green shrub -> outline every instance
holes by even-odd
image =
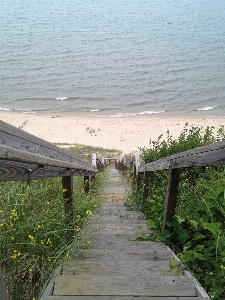
[[[127,200],[128,204],[138,209],[143,211],[146,216],[148,225],[155,230],[150,236],[142,237],[148,240],[165,241],[179,256],[188,269],[192,271],[196,277],[201,283],[208,293],[214,299],[225,299],[225,294],[224,290],[225,282],[225,228],[224,224],[225,212],[225,166],[195,167],[182,169],[180,181],[177,207],[175,216],[166,222],[166,229],[162,235],[162,224],[168,181],[168,171],[159,171],[151,172],[149,186],[149,194],[144,204],[142,198],[143,187],[138,189],[134,188],[134,192]],[[177,140],[172,139],[168,131],[165,140],[161,134],[156,141],[150,141],[150,149],[141,148],[141,157],[145,164],[183,151],[224,140],[225,134],[223,125],[216,132],[214,127],[201,128],[192,126],[188,129],[187,123]]]

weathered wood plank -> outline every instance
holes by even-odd
[[[69,228],[71,227],[70,224],[72,220],[73,222],[74,217],[73,198],[73,180],[72,171],[70,171],[70,176],[68,176],[62,177],[62,185],[64,201],[65,218],[68,229]],[[73,235],[74,231],[75,230],[69,229],[68,232],[68,237],[70,237]]]
[[[82,166],[87,166],[90,164],[85,161],[58,147],[46,141],[15,127],[0,120],[0,144],[35,154],[68,162],[72,163],[76,163]]]
[[[96,261],[90,260],[81,261],[77,260],[66,263],[63,267],[63,275],[83,275],[87,274],[92,275],[120,275],[120,276],[129,274],[136,275],[141,275],[146,276],[153,275],[158,276],[167,275],[174,276],[170,267],[169,266],[169,262],[165,260],[159,261],[140,260],[132,259],[129,263],[125,260],[107,259],[109,260],[100,260]]]
[[[87,195],[90,191],[90,177],[88,176],[84,176],[84,190]]]
[[[66,275],[56,277],[55,285],[53,295],[76,295],[103,296],[107,295],[126,296],[197,296],[194,284],[192,280],[185,276],[164,276],[159,279],[155,276],[134,276],[126,275],[128,276],[114,276],[98,275],[94,276],[88,275],[76,275],[70,276]]]
[[[71,163],[60,160],[55,159],[38,155],[32,153],[28,153],[22,150],[17,149],[6,146],[1,145],[0,148],[0,160],[4,160],[22,162],[27,164],[27,163],[39,165],[43,165],[57,167],[69,168],[86,170],[91,171],[95,171],[95,170],[94,166],[90,165],[81,166],[78,164]]]
[[[68,176],[70,172],[70,171],[64,168],[60,167],[45,166],[38,169],[37,170],[37,165],[33,164],[27,164],[19,162],[7,161],[0,161],[0,181],[2,182],[16,180],[40,179],[45,178],[51,178],[63,176]],[[93,173],[89,171],[83,170],[79,170],[73,169],[72,172],[73,172],[73,176],[77,176],[92,175]],[[30,174],[29,170],[34,170],[36,169],[36,171],[31,174]]]
[[[180,169],[172,169],[172,162],[171,160],[171,165],[169,173],[168,186],[166,199],[165,204],[164,215],[162,231],[164,231],[165,227],[166,220],[174,216],[175,213],[177,200],[178,192],[180,177]]]
[[[148,300],[146,299],[153,300],[178,300],[178,298],[176,297],[148,297],[150,296],[144,297],[138,297],[138,298],[135,296],[113,296],[49,296],[44,300]],[[200,298],[192,298],[192,300],[196,299],[197,300]]]
[[[7,291],[4,280],[2,270],[1,272],[1,267],[0,269],[0,299],[3,300],[9,300],[9,299]]]
[[[147,250],[143,249],[138,252],[135,250],[122,250],[122,251],[115,249],[117,250],[110,250],[92,249],[92,250],[84,252],[80,257],[83,258],[87,259],[104,260],[108,260],[109,258],[119,260],[127,260],[128,262],[133,259],[138,260],[151,260],[149,261],[171,260],[173,257],[172,253],[168,251],[164,250]]]
[[[145,164],[140,167],[139,172],[150,171],[155,171],[160,170],[169,169],[170,165],[170,161],[173,160],[173,168],[179,168],[197,166],[221,165],[225,164],[225,142],[221,142],[214,144],[196,148],[194,149],[179,153],[151,163]]]
[[[144,174],[144,183],[143,198],[143,205],[145,204],[149,194],[149,188],[150,174],[152,174],[148,171],[145,171]]]

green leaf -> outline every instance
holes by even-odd
[[[175,275],[179,275],[180,271],[178,267],[176,267],[172,269],[172,273]]]
[[[176,259],[173,258],[173,259],[169,261],[169,265],[171,268],[175,268],[177,266],[177,262]]]
[[[198,222],[194,220],[191,220],[189,219],[190,224],[191,224],[196,230],[198,226]]]
[[[217,237],[220,232],[220,229],[219,228],[221,227],[222,223],[212,223],[202,222],[202,224],[203,228],[210,231],[213,235]]]
[[[156,225],[154,221],[150,219],[149,218],[146,222],[147,226],[152,229],[155,229],[156,227]]]

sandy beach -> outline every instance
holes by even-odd
[[[82,115],[69,115],[65,114],[59,115],[26,114],[10,112],[0,112],[0,118],[1,120],[52,143],[59,143],[80,144],[120,150],[125,154],[137,152],[139,147],[149,147],[149,139],[156,140],[160,134],[165,134],[168,129],[174,138],[178,137],[186,122],[190,125],[203,126],[204,128],[208,126],[213,126],[218,129],[220,125],[225,125],[225,119],[212,119],[208,118],[202,119],[171,118],[145,117],[142,116],[113,118],[105,117],[99,118],[93,117],[89,117]]]

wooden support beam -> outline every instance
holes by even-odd
[[[138,173],[136,177],[136,181],[137,189],[141,188],[142,184],[141,186],[142,180],[142,173]]]
[[[152,172],[146,171],[144,173],[144,183],[143,198],[143,204],[145,204],[149,194],[149,189],[150,173]]]
[[[173,217],[175,213],[177,200],[179,185],[181,169],[173,169],[172,166],[173,162],[171,159],[170,164],[169,174],[168,185],[167,194],[166,199],[165,206],[163,223],[162,232],[164,231],[166,224],[166,220]]]
[[[73,199],[73,181],[72,170],[70,170],[70,176],[63,176],[62,179],[62,185],[64,202],[65,216],[66,226],[70,227],[70,223],[74,220],[74,216]],[[73,230],[69,230],[68,232],[68,236],[70,237],[74,234]]]
[[[0,299],[3,300],[9,300],[8,294],[6,288],[3,276],[1,269],[0,270]]]
[[[90,177],[88,176],[84,176],[84,190],[87,195],[90,191]]]

